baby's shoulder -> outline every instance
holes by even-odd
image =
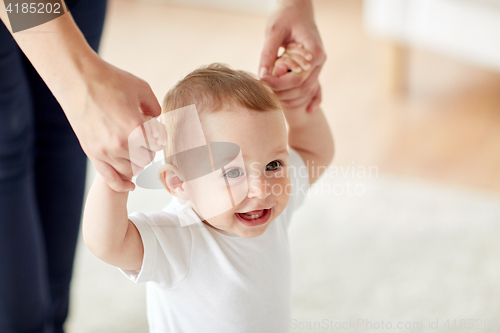
[[[160,211],[156,211],[148,214],[148,217],[157,225],[166,225],[179,226],[179,214],[174,210],[162,210]]]
[[[139,212],[135,212],[129,215],[130,219],[136,220],[138,219],[146,223],[151,226],[170,225],[178,225],[179,219],[175,211],[157,211],[144,214],[146,213]]]
[[[192,233],[189,227],[185,226],[183,227],[178,214],[175,210],[164,210],[147,213],[148,214],[137,212],[129,215],[129,219],[137,225],[137,222],[148,225],[150,230],[154,233],[156,239],[161,242],[170,242],[174,239],[176,243],[180,242],[188,244],[192,242]]]

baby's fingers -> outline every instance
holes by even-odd
[[[311,65],[305,57],[305,55],[309,53],[308,52],[301,48],[294,48],[286,51],[285,55],[291,58],[305,71],[309,70],[311,67]]]
[[[138,147],[151,151],[154,156],[154,152],[162,150],[167,144],[166,131],[165,126],[159,122],[156,118],[152,118],[136,128],[129,136],[129,152]]]
[[[301,73],[302,69],[300,65],[293,59],[292,59],[289,55],[285,54],[275,62],[275,66],[274,66],[272,75],[273,75],[278,77],[283,75],[290,71],[294,72],[295,73]]]
[[[301,56],[307,61],[311,61],[313,58],[313,57],[312,53],[308,52],[302,45],[303,44],[293,43],[289,43],[286,48],[286,52],[291,53],[297,54]]]
[[[160,122],[156,119],[154,120],[156,121],[150,121],[151,131],[152,129],[152,134],[155,139],[157,145],[161,147],[161,149],[165,147],[167,144],[167,134],[166,130],[165,125]]]

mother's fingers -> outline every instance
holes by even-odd
[[[152,90],[148,83],[142,80],[142,85],[140,85],[139,95],[141,112],[145,115],[156,117],[160,115],[161,111],[161,107]]]
[[[277,59],[278,49],[283,45],[286,38],[289,32],[286,28],[281,26],[277,24],[271,24],[266,31],[266,36],[262,52],[261,53],[259,68],[259,76],[264,76],[270,74],[274,65],[275,60]]]
[[[313,55],[313,57],[310,61],[313,66],[323,66],[326,60],[326,55],[319,35],[316,30],[316,32],[309,32],[310,38],[305,39],[303,44],[305,49]]]

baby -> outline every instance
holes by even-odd
[[[279,97],[262,82],[245,72],[234,70],[219,64],[213,64],[193,71],[168,92],[164,100],[162,113],[177,112],[182,108],[194,104],[197,111],[213,170],[216,160],[215,144],[225,143],[237,149],[221,168],[219,180],[223,180],[232,196],[232,204],[224,211],[216,211],[219,189],[201,185],[192,185],[194,177],[186,175],[193,169],[180,167],[179,156],[173,149],[176,133],[182,124],[161,126],[150,137],[148,145],[164,148],[168,161],[158,172],[160,181],[173,198],[164,210],[146,215],[141,213],[127,214],[127,193],[115,193],[98,174],[87,197],[83,221],[83,235],[88,248],[100,259],[117,267],[134,282],[147,282],[147,312],[150,332],[225,333],[274,333],[287,332],[291,315],[290,260],[287,230],[293,213],[304,199],[307,188],[317,179],[333,157],[333,140],[323,113],[319,108],[310,113],[306,112],[307,104],[291,108],[281,107]],[[291,44],[275,64],[273,75],[306,75],[309,68],[307,51],[300,45]],[[203,204],[203,196],[208,197],[213,204]],[[185,158],[182,165],[191,161]]]

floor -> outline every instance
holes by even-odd
[[[340,320],[365,316],[369,319],[420,320],[471,315],[487,319],[500,312],[494,300],[500,293],[496,282],[500,276],[497,241],[500,199],[500,74],[449,57],[418,49],[411,51],[407,92],[399,97],[390,98],[380,89],[383,78],[381,52],[384,43],[365,34],[362,23],[360,0],[319,0],[315,2],[317,21],[328,58],[320,77],[323,89],[323,107],[335,137],[336,151],[331,177],[324,181],[334,193],[323,193],[305,203],[291,231],[291,243],[294,260],[294,316],[304,321],[335,316]],[[159,100],[176,81],[196,67],[213,62],[221,62],[256,73],[264,34],[265,16],[126,0],[111,0],[101,52],[103,58],[149,82]],[[115,269],[99,262],[80,243],[75,271],[71,316],[68,322],[68,332],[145,332],[147,326],[145,318],[143,288],[128,281]],[[153,211],[168,201],[168,195],[154,191],[154,200],[143,200],[153,193],[138,189],[131,197],[129,210]],[[316,253],[320,250],[324,260],[313,260],[300,253]],[[310,229],[303,220],[313,218],[318,222]],[[360,193],[348,195],[349,181]],[[317,215],[318,208],[325,213]]]

